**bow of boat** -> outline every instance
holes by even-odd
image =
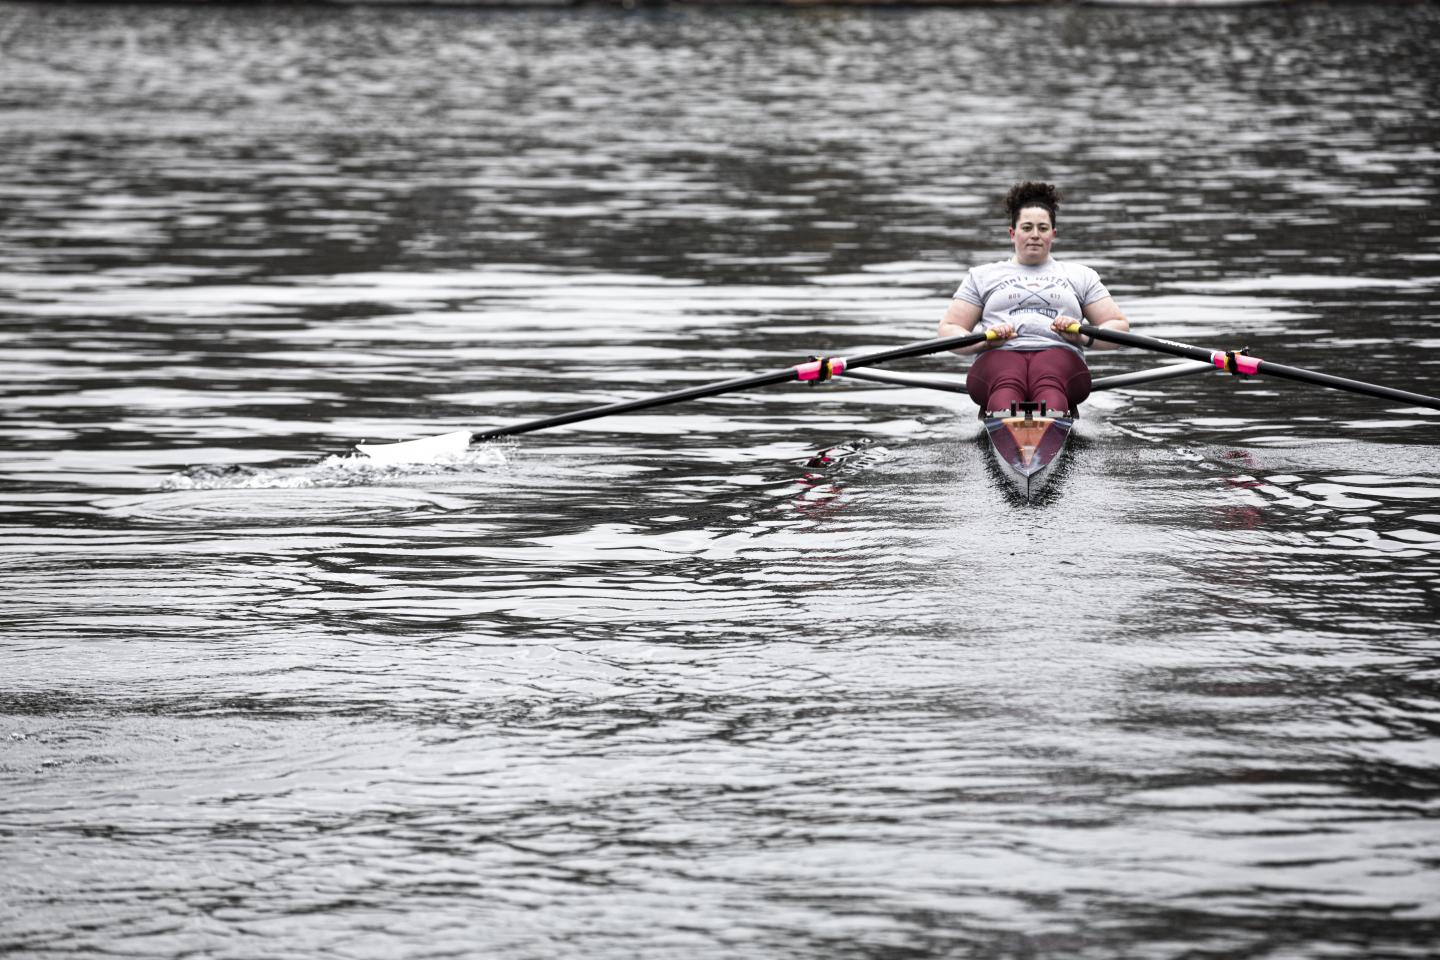
[[[988,416],[984,418],[985,435],[999,470],[1023,499],[1030,500],[1036,498],[1046,489],[1066,449],[1074,423],[1071,417],[1036,416],[1028,410],[1025,414]]]

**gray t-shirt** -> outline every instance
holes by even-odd
[[[998,349],[1035,350],[1063,346],[1083,356],[1083,350],[1067,342],[1050,328],[1051,321],[1061,314],[1082,319],[1084,306],[1110,296],[1096,271],[1086,266],[1059,261],[1052,258],[1045,263],[1031,266],[1005,260],[971,268],[954,297],[982,307],[982,317],[974,328],[977,333],[1006,322],[1015,327],[1017,334]]]

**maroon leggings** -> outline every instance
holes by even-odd
[[[1090,395],[1091,383],[1088,367],[1078,355],[1067,349],[1057,347],[1030,351],[993,349],[980,354],[967,373],[967,391],[984,412],[1008,411],[1012,403],[1029,401],[1044,403],[1049,411],[1073,411]]]

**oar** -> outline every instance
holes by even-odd
[[[1266,375],[1370,396],[1440,410],[1440,398],[1267,361],[1234,351],[1216,351],[1177,342],[1099,327],[1084,323],[1074,323],[1067,330],[1111,342],[1208,362],[1218,369],[1241,375]]]
[[[815,382],[840,375],[850,368],[870,366],[894,360],[927,355],[960,348],[997,337],[992,331],[922,341],[850,358],[821,358],[767,373],[721,381],[643,398],[591,407],[549,417],[471,433],[460,431],[442,436],[391,444],[357,444],[357,450],[368,457],[387,463],[401,463],[432,459],[438,455],[454,455],[462,452],[470,441],[515,435],[583,421],[795,380]]]

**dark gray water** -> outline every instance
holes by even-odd
[[[531,435],[447,462],[387,470],[350,457],[351,444],[477,428],[929,337],[965,267],[1006,253],[993,201],[1016,177],[1053,177],[1069,191],[1056,253],[1095,265],[1140,331],[1440,394],[1437,6],[1291,5],[1211,11],[1110,9],[489,11],[3,5],[0,27],[0,951],[17,956],[777,958],[1375,958],[1431,956],[1440,933],[1440,458],[1440,414],[1298,385],[1208,376],[1098,396],[1050,500],[1016,504],[985,460],[968,400],[853,382],[783,386]],[[1100,373],[1155,363],[1126,350],[1097,357]],[[944,373],[964,364],[934,357],[896,367]]]

